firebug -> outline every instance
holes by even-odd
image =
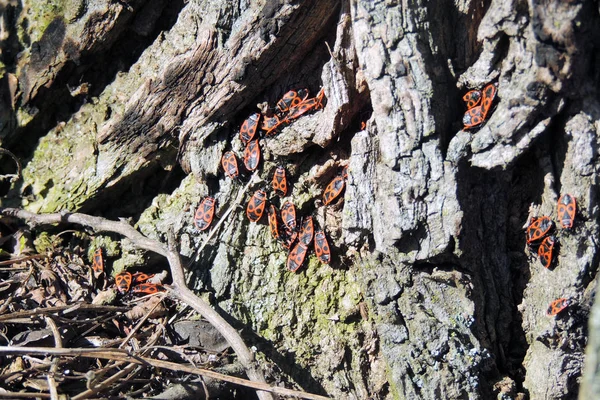
[[[115,283],[117,288],[120,293],[124,293],[128,292],[131,286],[133,278],[132,279],[132,274],[129,272],[121,272],[115,276]]]
[[[252,140],[257,132],[261,115],[260,113],[254,113],[248,118],[244,121],[240,129],[240,137],[241,141],[245,144]]]
[[[557,207],[557,211],[558,219],[563,229],[570,229],[573,227],[576,214],[576,201],[575,197],[570,194],[566,193],[559,198]]]
[[[282,205],[281,212],[281,217],[284,224],[289,230],[294,231],[296,230],[296,210],[294,204],[288,201]]]
[[[215,209],[215,198],[208,196],[203,199],[195,213],[194,218],[194,223],[197,229],[201,231],[208,229],[213,220]]]
[[[497,88],[495,84],[491,83],[484,87],[482,93],[482,97],[481,104],[483,115],[483,119],[485,119],[492,107],[492,104],[497,92]]]
[[[553,252],[556,242],[556,238],[553,236],[546,236],[543,240],[538,249],[538,254],[541,264],[546,268],[550,268],[553,258]]]
[[[487,117],[492,107],[492,105],[497,93],[497,88],[494,83],[490,83],[484,87],[484,88],[481,92],[481,104],[469,108],[470,102],[466,99],[468,95],[470,99],[473,94],[469,95],[470,92],[466,94],[463,98],[467,103],[468,110],[465,113],[463,117],[463,124],[465,129],[468,129],[476,127],[483,123]]]
[[[315,252],[320,261],[326,264],[330,263],[331,255],[329,245],[327,239],[323,230],[315,231],[314,242],[314,246]]]
[[[247,143],[244,153],[243,161],[245,166],[248,171],[252,171],[256,170],[259,164],[261,155],[258,140],[252,140]]]
[[[304,243],[305,245],[309,246],[313,239],[314,231],[314,225],[312,216],[307,216],[303,218],[300,230],[299,238],[300,242]]]
[[[547,216],[543,216],[538,218],[531,218],[530,223],[526,231],[526,242],[530,245],[541,240],[545,235],[549,233],[554,226],[554,224],[551,219]]]
[[[280,233],[280,228],[278,212],[277,208],[272,204],[269,205],[268,215],[269,227],[272,234],[275,239],[280,239],[282,235],[281,231]]]
[[[283,197],[287,194],[287,184],[286,171],[283,166],[278,166],[275,170],[272,180],[272,187],[274,191],[278,196]]]
[[[224,170],[226,175],[231,178],[235,178],[239,175],[239,171],[236,156],[232,151],[227,151],[229,152],[224,153],[221,159],[221,164]]]
[[[298,242],[289,254],[287,261],[287,266],[288,270],[294,272],[298,270],[303,264],[308,251],[307,245],[302,242]]]
[[[547,315],[550,316],[554,316],[558,314],[568,307],[570,305],[570,301],[568,299],[564,298],[559,298],[551,302],[547,310]]]
[[[154,294],[159,292],[160,291],[164,291],[163,287],[159,284],[147,283],[143,283],[133,287],[132,290],[133,293],[148,294]]]
[[[246,210],[247,217],[251,222],[255,222],[259,221],[263,214],[266,205],[267,195],[265,191],[259,188],[253,195],[248,203]]]
[[[104,272],[104,264],[102,248],[98,247],[95,251],[93,256],[92,269],[94,273],[95,276],[98,276]]]
[[[277,109],[279,113],[283,114],[289,112],[290,108],[298,106],[301,103],[308,98],[309,92],[307,89],[301,89],[297,91],[292,90],[288,91],[282,98],[282,99],[277,102]]]
[[[155,274],[149,275],[148,274],[141,272],[137,272],[132,275],[132,277],[133,283],[137,283],[137,284],[146,282],[149,279],[155,276],[153,275]]]
[[[275,135],[276,132],[279,127],[287,122],[287,120],[285,119],[281,119],[276,115],[271,116],[273,117],[268,118],[264,117],[263,123],[261,127],[262,130],[266,131],[265,134],[267,136],[271,136]]]
[[[347,168],[344,168],[341,173],[334,178],[327,186],[323,194],[323,201],[325,205],[329,204],[338,197],[343,190],[345,186],[345,181],[347,177]]]
[[[483,122],[484,116],[481,104],[480,105],[467,110],[463,117],[463,124],[465,129],[473,128],[479,125]]]
[[[287,119],[289,121],[296,119],[308,112],[321,109],[323,106],[324,89],[321,90],[316,97],[307,99],[302,102],[298,105],[290,109]]]

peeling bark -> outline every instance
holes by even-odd
[[[199,1],[175,4],[157,1],[96,3],[54,16],[19,59],[3,77],[0,100],[11,106],[0,132],[4,145],[25,158],[23,182],[14,186],[2,204],[19,205],[34,211],[80,210],[135,218],[142,233],[165,241],[168,230],[176,233],[183,255],[190,257],[188,283],[197,290],[211,292],[220,311],[230,314],[257,350],[267,377],[335,398],[456,398],[571,399],[577,396],[588,335],[587,322],[598,271],[598,162],[600,107],[598,102],[600,17],[597,4],[591,1],[392,2],[388,1],[221,2]],[[289,89],[308,88],[313,96],[323,87],[326,99],[325,108],[288,124],[273,138],[261,138],[262,163],[248,194],[267,184],[276,165],[286,165],[292,184],[290,197],[302,215],[312,214],[318,226],[326,230],[334,254],[331,265],[321,265],[313,254],[297,275],[284,270],[287,253],[272,239],[265,224],[250,224],[240,208],[226,214],[249,177],[234,181],[224,177],[218,162],[224,151],[244,152],[237,133],[243,120],[254,111],[272,112],[276,101]],[[525,242],[524,227],[531,216],[548,215],[555,219],[557,197],[568,192],[577,198],[579,210],[575,230],[556,230],[560,245],[553,270],[544,269]],[[476,130],[462,130],[463,93],[496,82],[499,94],[487,121]],[[124,61],[112,77],[86,74],[135,34],[148,39],[142,52]],[[217,217],[226,218],[208,242],[192,226],[193,211],[203,196],[211,194],[217,201]],[[345,165],[350,169],[343,200],[324,208],[320,200],[324,187]],[[553,319],[545,315],[549,302],[561,296],[571,300],[568,310]],[[60,112],[55,100],[67,92],[66,109]],[[93,90],[80,92],[85,82]]]

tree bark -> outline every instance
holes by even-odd
[[[598,162],[600,107],[598,102],[600,17],[597,1],[424,1],[404,2],[361,0],[278,2],[159,1],[83,2],[46,13],[27,3],[7,7],[17,23],[3,39],[13,51],[3,53],[4,73],[0,87],[3,123],[0,130],[3,146],[22,157],[24,179],[13,186],[1,203],[38,212],[77,211],[132,218],[144,234],[165,241],[169,231],[175,232],[183,255],[190,258],[188,282],[195,290],[213,293],[216,309],[245,331],[247,344],[255,346],[268,378],[335,398],[453,398],[574,399],[578,394],[588,333],[587,322],[598,274]],[[277,100],[290,89],[308,88],[314,97],[323,86],[326,107],[284,126],[275,137],[261,137],[262,161],[247,196],[268,183],[277,164],[286,166],[292,187],[290,197],[303,217],[310,214],[327,233],[333,252],[331,265],[321,264],[313,253],[297,274],[285,270],[287,253],[271,236],[265,223],[250,224],[240,207],[227,214],[249,177],[231,181],[220,168],[220,156],[228,150],[243,154],[239,125],[253,112],[273,112]],[[563,192],[577,198],[578,211],[574,230],[554,229],[559,242],[552,269],[543,268],[524,240],[529,217],[547,215],[556,221],[556,202]],[[499,94],[487,119],[478,129],[463,130],[463,93],[495,83]],[[211,237],[193,230],[193,211],[206,194],[217,198],[217,218],[225,219]],[[324,207],[320,198],[326,185],[346,165],[349,173],[342,201]],[[568,297],[570,306],[555,318],[545,315],[550,301]]]

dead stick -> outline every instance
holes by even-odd
[[[54,377],[58,368],[59,357],[52,357],[51,366],[47,378],[50,394],[52,400],[58,400],[59,397],[55,378]],[[63,346],[62,339],[60,333],[56,324],[50,316],[45,317],[47,326],[50,328],[53,334],[55,343],[55,348],[62,348]]]
[[[124,221],[112,221],[104,218],[78,213],[65,212],[48,214],[37,214],[25,210],[13,208],[0,208],[0,214],[6,216],[13,217],[27,221],[31,226],[62,223],[72,223],[88,227],[98,231],[114,232],[125,236],[140,248],[157,253],[167,258],[173,280],[173,289],[169,291],[174,297],[189,305],[199,313],[220,332],[230,345],[245,369],[249,379],[256,382],[266,383],[263,373],[255,364],[253,355],[245,344],[236,330],[217,312],[206,302],[197,296],[186,286],[185,276],[179,253],[169,250],[164,244],[146,237]],[[262,393],[258,390],[257,394],[261,400],[271,400],[274,398],[268,393]]]
[[[148,365],[169,370],[189,373],[204,376],[238,385],[252,388],[261,391],[313,400],[324,400],[329,398],[322,396],[308,393],[269,385],[265,383],[257,382],[218,373],[214,371],[193,367],[172,362],[164,361],[141,356],[134,355],[125,350],[119,349],[89,348],[76,348],[60,349],[49,347],[29,347],[7,346],[0,346],[0,354],[37,354],[71,356],[76,356],[90,358],[98,358],[121,361],[143,365]]]
[[[0,392],[0,399],[37,399],[41,398],[43,399],[47,398],[50,399],[51,395],[49,394],[36,392],[36,393],[11,392]]]

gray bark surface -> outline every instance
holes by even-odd
[[[35,212],[84,211],[111,217],[130,217],[143,234],[167,242],[167,232],[174,231],[182,254],[189,258],[189,285],[199,292],[208,293],[215,307],[241,330],[269,381],[340,399],[586,399],[598,397],[598,315],[586,326],[595,293],[599,255],[598,157],[600,120],[598,92],[600,10],[596,1],[403,2],[362,0],[254,1],[228,2],[192,0],[188,2],[83,0],[42,11],[25,2],[4,7],[15,27],[0,38],[5,46],[0,90],[2,146],[23,158],[24,176],[2,199],[2,205],[20,206]],[[326,231],[334,253],[330,265],[321,264],[313,253],[297,274],[285,270],[287,252],[272,237],[266,223],[249,223],[244,208],[252,192],[270,184],[273,169],[280,164],[287,168],[292,186],[290,197],[302,216],[311,214]],[[292,122],[272,138],[261,138],[262,160],[257,173],[234,180],[224,177],[219,158],[228,149],[243,154],[238,127],[253,112],[270,110],[287,90],[308,87],[312,96],[324,87],[326,107]],[[560,246],[552,269],[544,269],[525,241],[525,227],[531,216],[550,215],[556,222],[556,202],[563,192],[577,198],[578,214],[574,230],[555,230]],[[479,129],[462,130],[463,93],[495,81],[499,94],[488,120]],[[192,223],[195,209],[206,194],[217,198],[216,222],[225,218],[212,235],[197,232]],[[349,174],[342,200],[326,207],[321,202],[323,188],[346,165]],[[571,306],[555,318],[545,315],[550,301],[568,297]]]

